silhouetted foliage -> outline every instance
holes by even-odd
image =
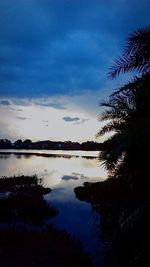
[[[21,139],[18,139],[18,140],[14,142],[14,147],[17,148],[22,148],[22,143],[23,143]]]
[[[0,139],[0,148],[3,149],[11,148],[11,141],[7,139]]]
[[[123,56],[116,60],[114,64],[110,69],[109,76],[110,78],[114,78],[122,72],[123,73],[130,71],[136,70],[141,73],[145,73],[150,72],[150,27],[145,27],[147,28],[140,29],[131,34],[128,39],[127,42],[125,49],[123,53]]]
[[[58,150],[85,150],[92,151],[101,150],[102,144],[97,142],[91,141],[84,142],[80,144],[79,142],[65,141],[66,142],[58,141],[52,141],[48,140],[33,142],[31,140],[27,139],[24,141],[23,141],[20,139],[19,139],[13,143],[10,141],[6,139],[0,139],[0,149],[39,149]]]
[[[134,32],[130,37],[129,37],[125,51],[123,55],[111,69],[110,75],[113,78],[121,72],[126,72],[130,70],[136,69],[142,73],[140,77],[135,77],[129,82],[114,92],[102,105],[108,108],[101,116],[99,120],[108,120],[108,123],[99,131],[98,136],[100,136],[113,131],[114,133],[104,144],[103,150],[99,156],[99,160],[103,160],[106,167],[110,172],[112,176],[121,177],[128,181],[131,188],[132,186],[139,183],[142,176],[142,185],[148,186],[149,182],[147,178],[146,172],[150,163],[148,155],[150,148],[150,69],[150,27]]]
[[[42,186],[42,180],[35,175],[31,176],[27,176],[21,175],[22,176],[4,177],[0,177],[0,253],[0,266],[5,266],[10,267],[14,266],[19,267],[33,266],[38,267],[38,266],[49,267],[47,266],[56,267],[71,267],[81,266],[92,267],[93,265],[89,256],[84,252],[80,243],[73,238],[65,231],[57,230],[52,226],[47,224],[46,220],[53,216],[57,215],[57,209],[51,206],[43,197],[43,195],[50,193],[51,189]]]
[[[0,180],[0,222],[20,222],[35,223],[40,223],[47,218],[57,215],[57,210],[54,208],[49,206],[45,200],[44,201],[43,195],[47,194],[51,192],[51,188],[46,188],[42,186],[42,180],[35,175],[31,176],[27,176],[21,175],[23,176],[5,177],[1,177]]]
[[[85,253],[79,242],[70,236],[67,232],[53,228],[52,226],[47,227],[47,229],[36,230],[34,229],[30,229],[26,227],[18,227],[14,225],[11,228],[0,229],[0,252],[1,250],[0,265],[2,267],[6,266],[9,267],[58,267],[84,267],[82,266],[90,267],[94,267],[89,256]]]
[[[103,143],[102,150],[99,155],[99,160],[102,160],[104,165],[109,172],[110,179],[96,183],[86,183],[82,186],[75,188],[75,194],[81,200],[90,202],[94,208],[100,213],[100,234],[102,233],[106,244],[108,244],[103,267],[110,267],[114,266],[123,267],[138,267],[150,265],[149,252],[150,226],[149,228],[150,218],[150,188],[149,169],[150,159],[149,157],[150,145],[150,70],[150,27],[137,31],[130,36],[127,44],[126,51],[111,69],[109,75],[113,78],[122,72],[126,72],[130,70],[136,70],[140,71],[140,77],[136,76],[129,82],[114,92],[107,101],[101,104],[108,109],[100,116],[100,120],[107,121],[105,126],[99,131],[98,136],[112,132],[111,137]]]

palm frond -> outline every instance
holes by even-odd
[[[121,57],[116,60],[111,68],[110,67],[109,77],[113,78],[122,73],[135,70],[141,73],[140,76],[136,76],[126,84],[117,90],[110,96],[108,100],[101,103],[101,106],[106,107],[106,111],[103,112],[99,118],[100,121],[108,121],[100,130],[97,135],[97,138],[107,133],[114,132],[114,133],[108,140],[103,143],[103,149],[99,155],[99,159],[108,171],[110,171],[116,175],[124,175],[124,170],[130,177],[129,173],[137,172],[137,162],[143,162],[143,154],[144,149],[150,146],[149,135],[150,137],[150,62],[150,27],[140,29],[129,36],[124,52]],[[144,167],[144,163],[142,163]]]
[[[124,136],[120,134],[117,133],[106,141],[105,140],[104,146],[104,150],[99,153],[99,158],[98,156],[99,161],[103,161],[102,165],[103,164],[107,170],[111,171],[117,167],[117,162],[118,164],[119,159],[121,159],[122,155],[125,151],[126,146],[126,142],[123,142],[126,140]]]
[[[116,132],[120,132],[124,127],[124,123],[119,121],[112,121],[106,124],[106,125],[101,128],[101,130],[97,133],[96,137],[98,137],[102,136],[107,133],[114,131]]]
[[[118,58],[119,59],[115,60],[113,65],[110,69],[108,75],[108,77],[112,79],[119,75],[121,73],[127,73],[125,72],[136,70],[143,73],[150,72],[150,27],[145,27],[147,28],[140,29],[129,36],[128,41],[127,39],[127,44],[123,53],[123,56]]]
[[[106,107],[110,108],[103,112],[99,118],[100,121],[109,120],[124,120],[127,116],[131,116],[135,109],[134,95],[133,92],[128,92],[124,91],[124,92],[113,94],[110,96],[108,101],[102,103],[104,107],[105,105]]]
[[[125,48],[125,54],[127,55],[131,54],[136,53],[139,51],[140,51],[144,48],[149,48],[150,42],[150,26],[146,26],[148,27],[145,27],[141,29],[137,30],[131,34],[130,35],[128,38],[127,44]]]
[[[119,113],[121,112],[116,109],[114,107],[113,109],[107,110],[100,115],[99,117],[99,121],[113,120],[117,120],[122,119],[122,113]]]
[[[121,87],[114,91],[116,92],[112,93],[112,96],[114,96],[121,93],[125,93],[127,97],[131,96],[131,92],[134,93],[138,90],[144,88],[145,88],[145,86],[149,83],[150,79],[150,73],[145,73],[147,74],[144,74],[140,77],[135,76],[135,77],[131,79],[132,80],[128,82],[128,83]]]

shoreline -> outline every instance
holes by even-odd
[[[0,198],[0,209],[1,213],[0,224],[0,235],[1,233],[0,246],[1,255],[0,262],[0,266],[8,266],[25,267],[27,266],[46,267],[50,266],[55,267],[73,267],[80,266],[95,267],[90,255],[84,250],[80,242],[64,230],[58,229],[51,224],[46,225],[46,227],[43,227],[46,219],[54,217],[58,215],[58,210],[46,202],[44,195],[51,193],[51,188],[43,186],[41,179],[35,175],[31,176],[23,176],[0,177],[0,191],[3,194]]]
[[[95,159],[97,158],[97,153],[98,155],[99,151],[92,151],[74,150],[43,150],[37,149],[33,150],[25,149],[22,150],[18,149],[19,150],[15,149],[16,150],[5,149],[1,150],[0,148],[0,155],[4,155],[2,154],[8,155],[12,155],[10,154],[17,155],[32,155],[50,157],[64,157],[68,158],[75,157],[79,157]]]
[[[121,267],[126,267],[124,266],[132,267],[149,266],[145,263],[149,262],[149,247],[150,231],[149,227],[150,223],[150,204],[149,199],[145,198],[143,194],[130,192],[121,181],[115,178],[110,178],[102,182],[92,183],[86,183],[82,186],[75,188],[74,192],[77,198],[82,201],[85,201],[91,204],[94,209],[101,215],[100,227],[103,234],[103,238],[107,245],[107,255],[105,255],[105,263],[101,267],[110,267],[114,266]]]

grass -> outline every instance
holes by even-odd
[[[0,178],[0,192],[14,192],[22,188],[30,186],[30,188],[34,186],[36,189],[36,186],[42,186],[42,180],[36,175],[28,176],[21,175],[17,176],[7,177],[4,176]]]

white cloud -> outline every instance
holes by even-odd
[[[85,92],[81,95],[71,96],[60,96],[37,98],[27,99],[29,98],[19,99],[16,98],[6,99],[12,104],[8,106],[2,105],[0,107],[1,116],[0,121],[0,138],[8,137],[12,140],[16,140],[18,138],[24,139],[28,138],[32,140],[43,140],[47,139],[52,140],[63,140],[61,141],[69,140],[82,142],[83,141],[92,140],[96,140],[95,137],[102,123],[98,122],[97,118],[101,110],[98,104],[109,92],[105,89],[104,91],[98,92],[94,94],[89,91]],[[66,120],[68,121],[71,123],[66,123]]]

